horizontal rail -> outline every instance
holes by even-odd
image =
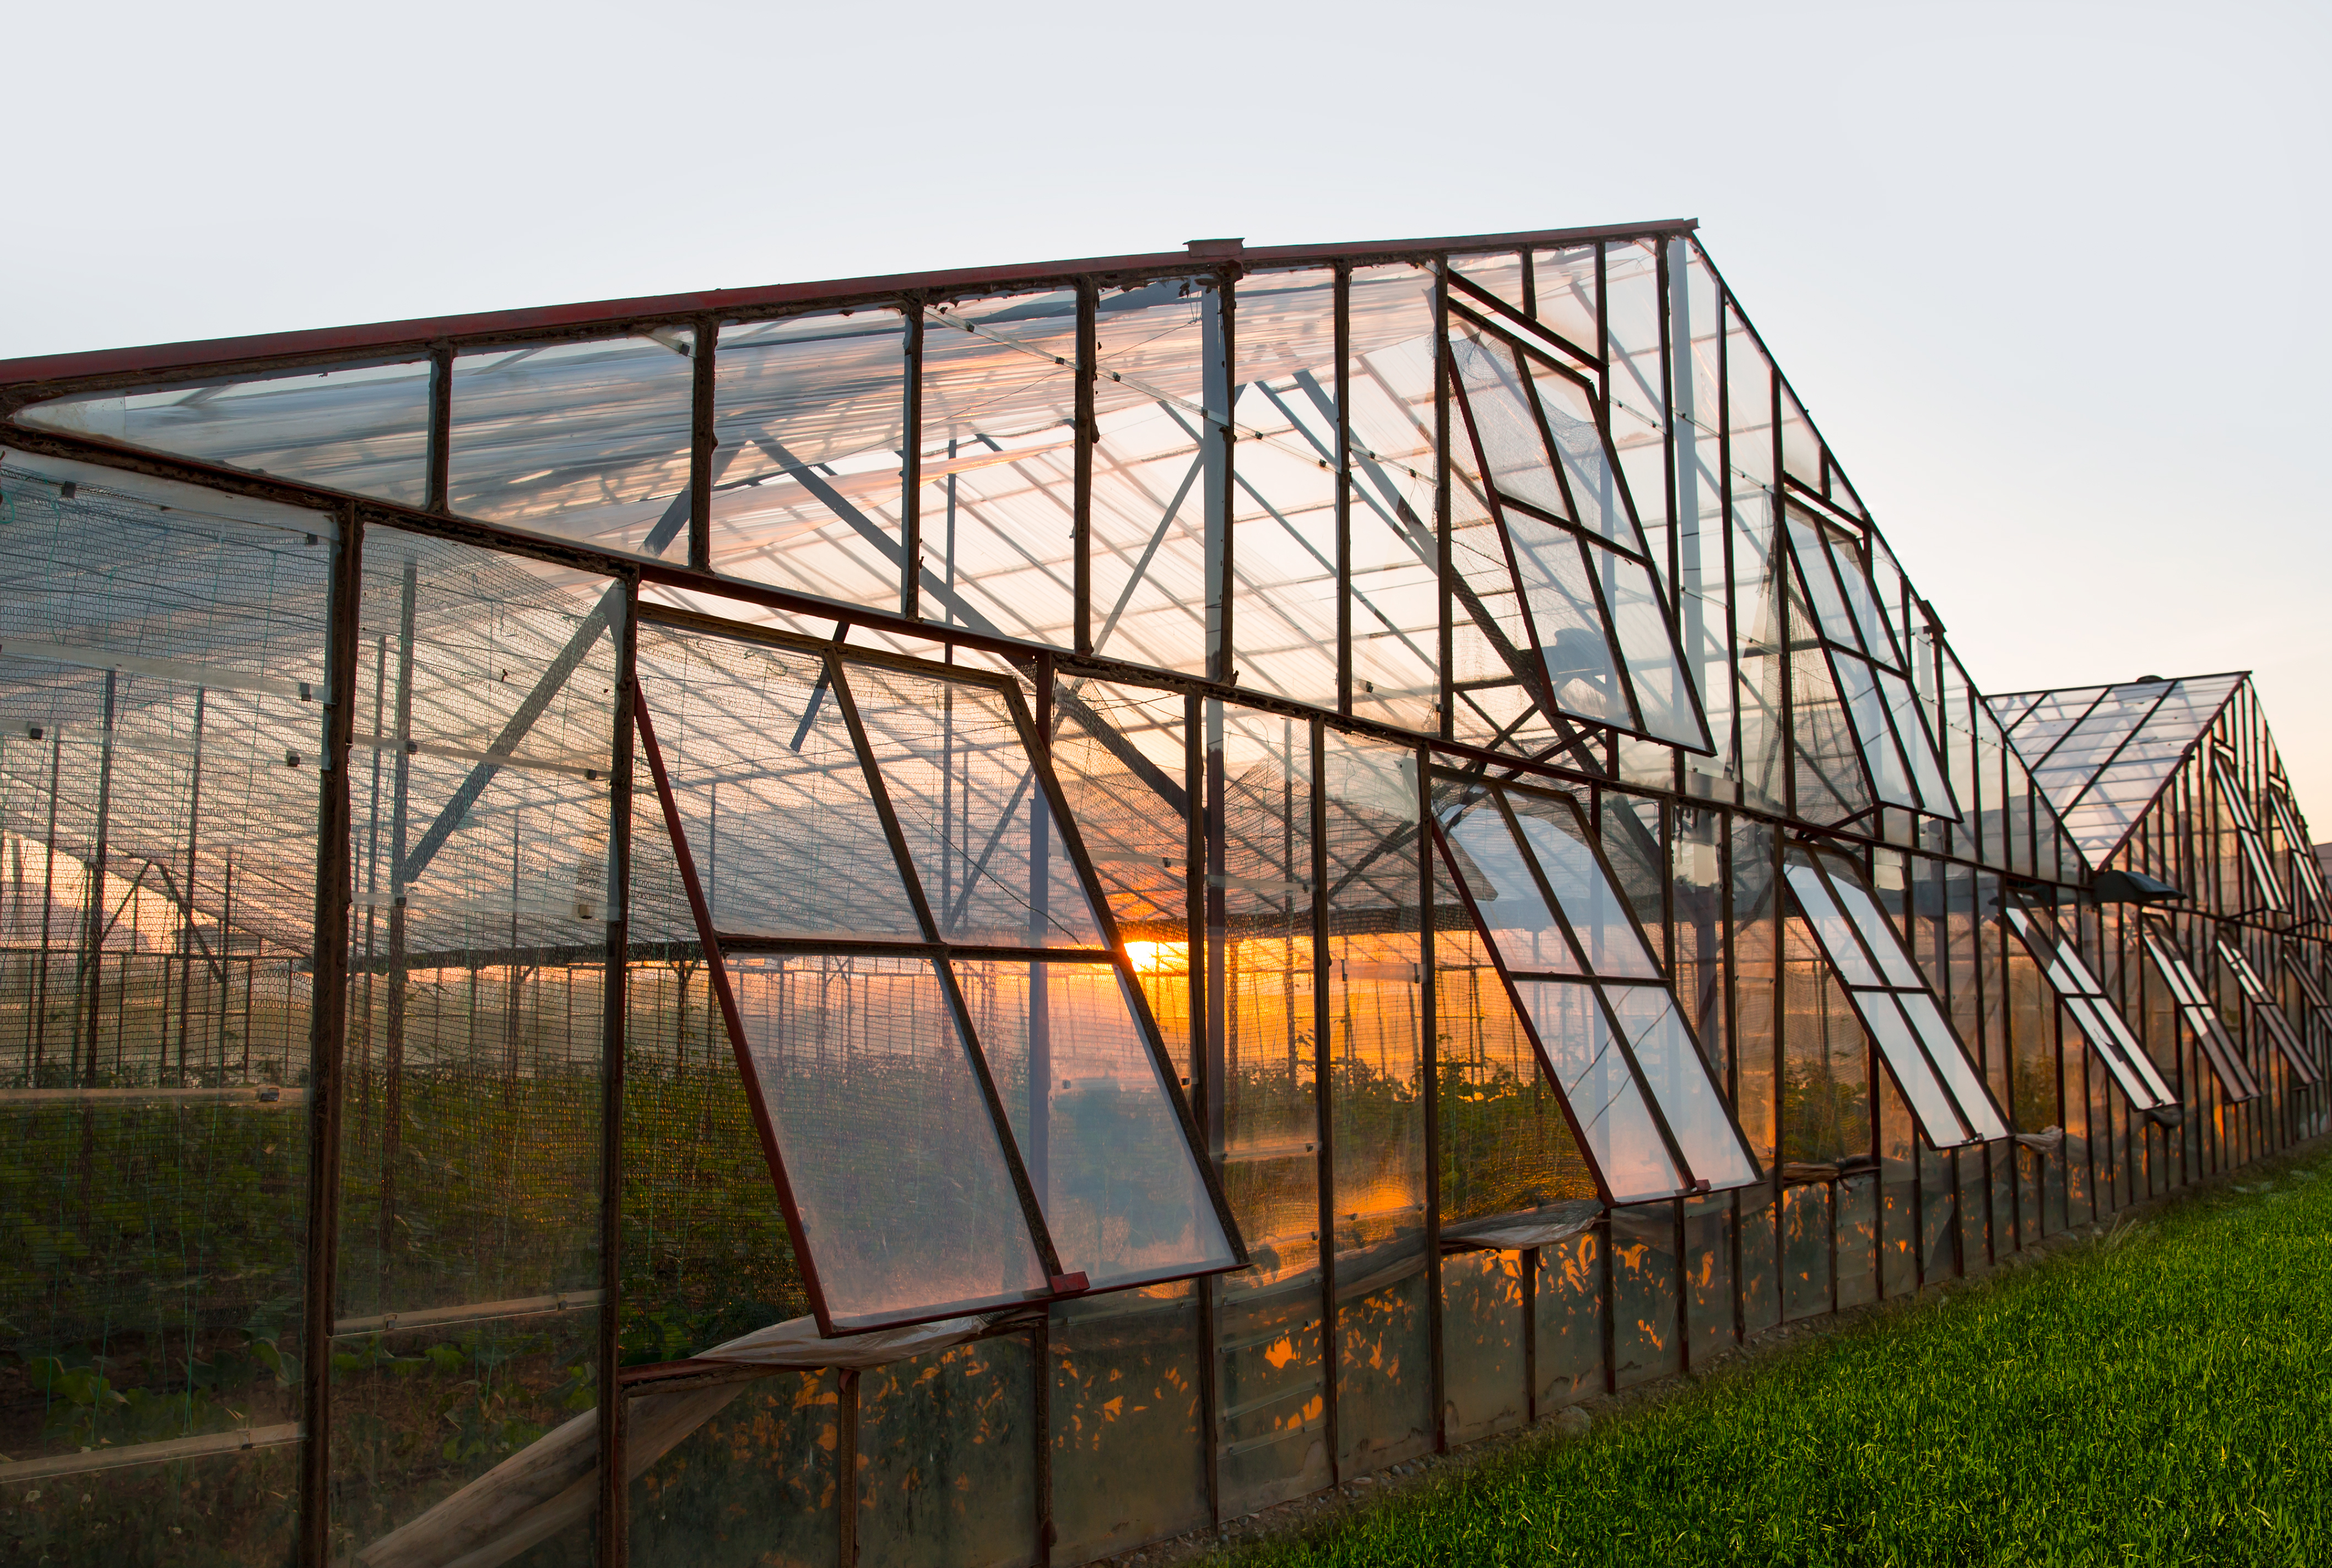
[[[32,1107],[74,1104],[96,1106],[177,1103],[214,1103],[238,1104],[266,1109],[293,1108],[306,1105],[309,1091],[302,1088],[245,1085],[231,1087],[164,1088],[73,1088],[0,1089],[0,1107]]]
[[[600,1288],[560,1292],[552,1295],[368,1316],[338,1320],[334,1326],[335,1336],[371,1333],[382,1333],[511,1317],[549,1315],[601,1306],[606,1297]]]
[[[299,1441],[304,1434],[301,1424],[294,1422],[108,1449],[87,1449],[72,1454],[0,1463],[0,1484],[15,1483],[286,1445]]]

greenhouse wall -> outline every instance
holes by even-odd
[[[1069,1564],[1133,1550],[1706,1364],[1760,1333],[1948,1281],[2325,1132],[2331,898],[2247,677],[1982,695],[1692,232],[1668,223],[1434,241],[1180,252],[586,305],[0,364],[0,1543],[11,1561],[255,1564]]]

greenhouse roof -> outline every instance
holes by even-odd
[[[1986,700],[2093,868],[2109,860],[2189,751],[2246,678],[2241,672],[1990,696]]]

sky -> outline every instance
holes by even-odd
[[[1448,235],[1696,216],[1705,242],[1981,687],[1994,691],[2251,669],[2316,837],[2332,840],[2332,632],[2325,495],[2332,296],[2325,271],[2332,6],[2266,5],[1700,5],[1247,4],[1227,8],[664,4],[660,5],[19,5],[10,14],[0,357],[604,298],[1174,248],[1191,237],[1239,235],[1257,244]]]

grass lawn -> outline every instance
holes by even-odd
[[[1536,1441],[1303,1539],[1264,1544],[1235,1556],[1243,1568],[1303,1564],[1523,1564],[2332,1563],[2332,1158],[2320,1155],[2136,1224],[2079,1255],[1941,1295],[1777,1358],[1717,1375],[1661,1405],[1622,1414],[1573,1442]]]

